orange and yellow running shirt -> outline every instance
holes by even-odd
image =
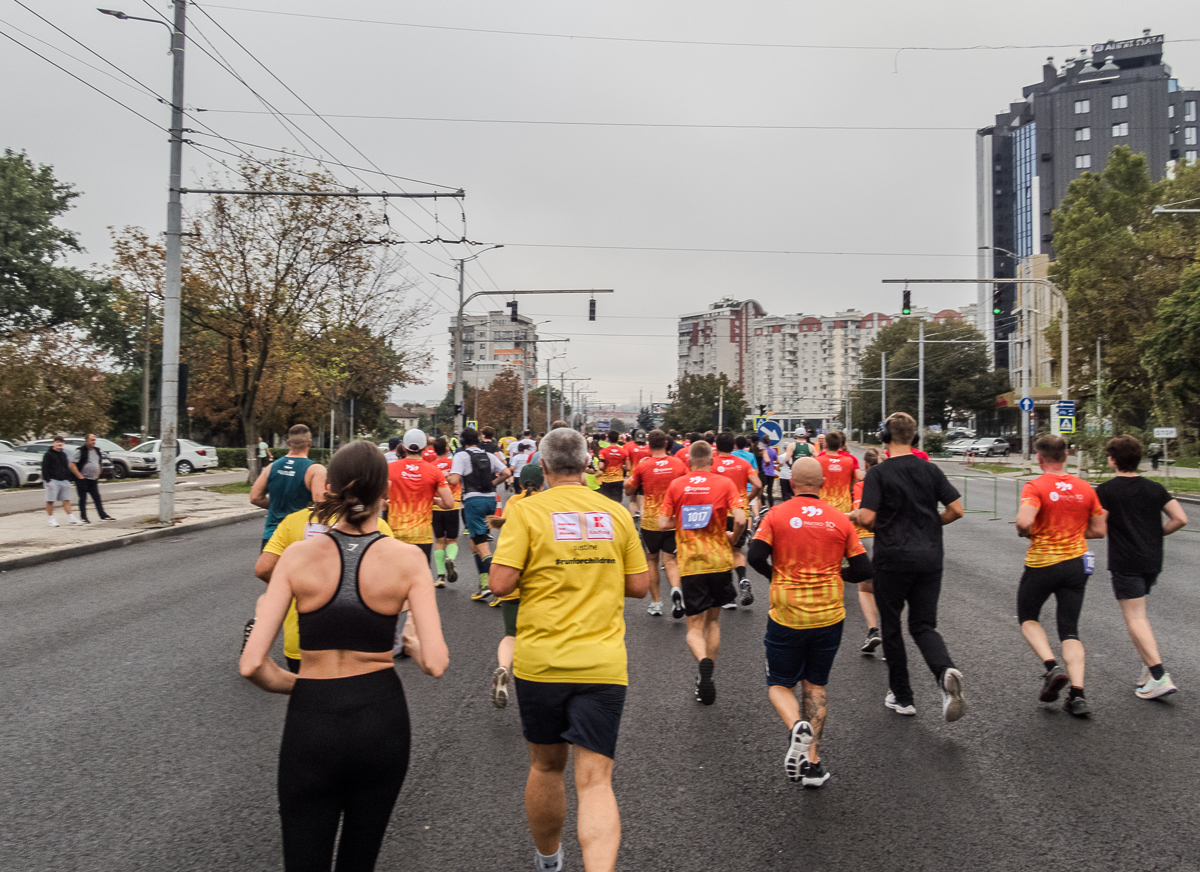
[[[1080,557],[1088,550],[1085,533],[1090,518],[1103,513],[1098,497],[1090,484],[1072,475],[1047,473],[1027,483],[1022,490],[1021,506],[1034,506],[1039,510],[1030,533],[1030,543],[1025,563],[1028,567],[1045,567]]]
[[[688,472],[687,466],[680,458],[669,456],[645,458],[636,466],[630,479],[634,488],[641,487],[644,495],[644,506],[641,523],[642,529],[657,531],[660,506],[671,483]]]
[[[436,450],[431,446],[427,446],[422,452],[421,456],[424,461],[431,464],[436,463],[437,457]]]
[[[626,442],[625,451],[632,470],[644,459],[651,457],[652,453],[648,445],[639,445],[635,442]]]
[[[770,603],[769,617],[777,623],[795,629],[809,629],[830,626],[844,620],[846,615],[841,567],[843,559],[866,553],[849,520],[839,509],[811,496],[800,495],[770,509],[760,524],[755,538],[771,546],[773,570],[769,591]]]
[[[462,485],[461,478],[458,484],[451,486],[454,502],[454,509],[443,509],[435,505],[433,507],[433,511],[456,511],[462,508]],[[449,476],[453,462],[453,456],[447,456],[445,457],[437,457],[432,464],[445,476]]]
[[[627,459],[624,448],[620,445],[613,443],[607,445],[600,450],[598,456],[598,465],[600,469],[598,480],[602,483],[622,481],[624,477],[624,465]]]
[[[712,461],[712,471],[725,477],[732,482],[742,498],[741,507],[748,511],[750,507],[748,486],[750,474],[755,474],[755,470],[749,462],[741,458],[727,454],[715,454]]]
[[[816,458],[823,468],[824,478],[819,498],[845,513],[851,512],[853,503],[852,489],[855,471],[858,465],[856,458],[837,454],[821,453]]]
[[[852,493],[852,510],[856,510],[860,508],[865,481],[859,481],[854,483]],[[874,538],[874,532],[863,527],[857,524],[853,524],[855,531],[860,540],[864,538]]]
[[[406,457],[389,464],[389,523],[399,540],[412,544],[429,544],[433,542],[432,517],[433,499],[439,487],[448,485],[443,471],[421,459]]]
[[[679,572],[681,576],[697,575],[729,571],[733,568],[733,550],[726,533],[726,519],[734,509],[742,508],[741,496],[734,485],[727,477],[707,471],[695,471],[674,480],[668,488],[658,514],[674,518]]]

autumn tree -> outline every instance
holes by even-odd
[[[57,431],[72,433],[107,433],[111,422],[106,411],[110,401],[108,377],[103,370],[103,353],[78,335],[69,325],[53,329],[14,332],[0,341],[0,437],[15,440],[42,437]]]
[[[495,428],[520,430],[523,412],[522,381],[514,367],[506,367],[496,374],[488,387],[479,391],[479,421],[482,426],[491,426]],[[535,421],[533,404],[530,405],[530,419]]]

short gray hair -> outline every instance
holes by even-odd
[[[586,441],[582,435],[573,429],[561,428],[552,430],[541,440],[540,455],[541,464],[548,474],[558,476],[567,476],[583,474],[588,464],[589,458]]]

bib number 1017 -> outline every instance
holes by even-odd
[[[706,528],[710,523],[713,512],[713,505],[707,505],[682,506],[682,527],[686,530],[696,530]]]

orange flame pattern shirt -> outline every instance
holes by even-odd
[[[733,510],[741,507],[741,497],[734,485],[727,477],[704,471],[695,471],[672,481],[659,510],[659,516],[674,517],[678,565],[681,577],[729,571],[733,568],[733,550],[726,533],[726,519]],[[707,522],[702,526],[694,526],[707,516]]]
[[[1021,505],[1037,507],[1038,513],[1030,532],[1030,544],[1024,565],[1034,568],[1053,565],[1080,557],[1088,550],[1085,534],[1090,518],[1103,513],[1098,497],[1090,484],[1072,475],[1047,473],[1027,483],[1022,490]]]
[[[860,509],[865,481],[859,481],[854,483],[852,493],[852,510]],[[857,524],[853,524],[855,531],[860,540],[864,538],[874,538],[874,532],[863,527]]]
[[[647,457],[636,466],[630,480],[634,488],[641,487],[644,495],[644,507],[641,523],[642,530],[658,531],[657,523],[660,507],[671,483],[688,472],[687,465],[675,456]]]
[[[712,463],[713,472],[722,475],[732,482],[741,496],[741,506],[744,510],[749,511],[749,494],[748,490],[749,476],[755,472],[751,464],[742,458],[726,454],[715,454]]]
[[[454,509],[443,509],[437,506],[433,506],[433,511],[456,511],[462,509],[462,484],[460,479],[458,484],[451,486],[454,503]],[[439,457],[435,457],[434,465],[445,477],[450,474],[453,463],[453,456]]]
[[[760,524],[755,538],[771,546],[773,571],[770,587],[770,618],[777,623],[795,629],[809,629],[830,626],[844,620],[846,615],[841,567],[843,559],[866,553],[845,513],[825,502],[808,496],[797,496],[770,509]]]
[[[852,511],[852,488],[858,464],[857,457],[839,452],[838,454],[821,453],[816,459],[821,464],[824,475],[823,484],[819,495],[821,500],[828,503],[843,513]]]
[[[433,499],[440,486],[447,486],[446,478],[441,470],[421,459],[406,457],[389,464],[389,514],[388,521],[399,540],[412,544],[429,544],[433,542],[432,515]]]
[[[600,471],[598,478],[599,482],[607,483],[624,480],[624,467],[627,457],[624,447],[614,443],[600,450],[598,456]]]

